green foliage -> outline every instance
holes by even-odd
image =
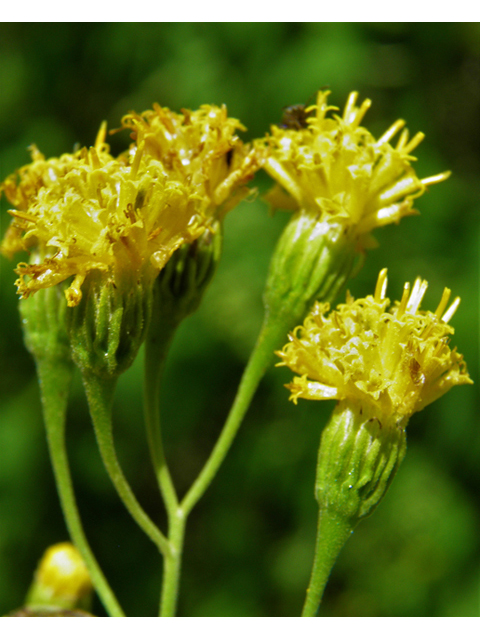
[[[471,377],[478,385],[478,259],[480,207],[480,91],[479,23],[17,23],[0,25],[1,96],[0,101],[0,178],[29,161],[26,147],[34,141],[47,156],[71,151],[76,143],[91,145],[103,118],[115,129],[122,114],[131,109],[142,111],[156,101],[174,110],[221,102],[249,128],[245,138],[263,135],[289,104],[306,102],[319,88],[330,85],[331,103],[341,106],[352,89],[374,101],[364,123],[378,136],[397,118],[405,118],[411,132],[424,131],[427,137],[417,151],[420,178],[451,168],[454,176],[416,201],[421,214],[376,232],[380,247],[368,254],[364,269],[348,286],[356,298],[370,293],[380,268],[388,266],[391,296],[399,296],[404,283],[420,275],[430,281],[424,308],[434,308],[446,285],[463,301],[453,320],[457,349],[465,355]],[[300,612],[313,554],[317,513],[314,491],[316,455],[321,430],[331,409],[327,403],[287,403],[287,371],[271,368],[261,385],[228,458],[189,522],[179,608],[179,615],[296,616]],[[321,615],[478,616],[480,473],[479,401],[476,385],[453,389],[447,396],[413,417],[408,426],[409,451],[397,478],[374,517],[359,525],[341,555],[326,592]],[[223,255],[216,275],[198,311],[180,326],[166,367],[162,411],[166,451],[181,496],[199,471],[224,422],[262,320],[261,296],[273,247],[287,219],[281,212],[270,218],[267,206],[259,199],[242,204],[226,217]],[[44,547],[67,538],[47,457],[34,366],[23,345],[12,269],[14,265],[1,257],[0,288],[2,330],[0,340],[0,614],[20,606]],[[128,615],[154,615],[160,584],[160,560],[151,562],[155,550],[131,521],[101,466],[83,391],[76,378],[68,418],[69,448],[80,508],[91,545]],[[149,462],[142,416],[142,357],[120,378],[114,412],[117,447],[127,475],[148,514],[165,528],[165,517]],[[113,154],[129,142],[126,132],[111,138]],[[5,199],[0,200],[2,235],[9,221]],[[255,181],[263,193],[271,182],[260,174]]]

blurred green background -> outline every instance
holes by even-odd
[[[91,143],[103,118],[114,128],[127,110],[143,111],[156,101],[175,110],[222,102],[249,128],[245,139],[263,135],[289,104],[307,102],[319,88],[331,87],[331,103],[342,107],[352,89],[374,101],[364,123],[378,136],[398,117],[405,118],[412,133],[422,129],[427,137],[418,150],[417,172],[423,177],[451,168],[453,176],[416,201],[422,214],[376,232],[380,247],[370,252],[363,270],[348,286],[355,296],[371,294],[379,269],[389,266],[389,296],[398,300],[404,282],[420,275],[430,282],[424,307],[435,308],[445,285],[463,300],[454,320],[454,343],[465,356],[471,376],[478,384],[478,328],[480,181],[480,23],[59,23],[0,24],[0,179],[30,160],[26,147],[34,141],[48,157]],[[311,565],[317,516],[313,485],[319,435],[334,403],[288,402],[289,371],[272,368],[264,380],[226,461],[210,490],[191,514],[178,611],[183,616],[297,616],[300,611]],[[409,451],[399,474],[375,515],[360,525],[342,553],[328,585],[321,616],[478,616],[480,605],[480,443],[478,386],[460,387],[412,418],[408,429]],[[223,260],[199,311],[181,326],[169,360],[162,407],[167,454],[180,492],[189,486],[215,442],[261,323],[263,286],[270,255],[288,214],[271,216],[259,197],[241,205],[227,217]],[[0,393],[0,615],[21,604],[37,562],[46,546],[67,538],[48,459],[33,363],[22,342],[12,263],[1,257]],[[79,378],[74,381],[69,416],[69,445],[79,501],[90,542],[129,616],[156,616],[161,567],[155,548],[130,520],[104,472],[98,455]],[[146,510],[163,526],[165,517],[148,460],[142,417],[142,355],[121,379],[115,405],[115,424],[119,453],[128,477]],[[2,233],[10,221],[5,200],[1,200]],[[115,154],[128,142],[121,134],[111,142]],[[261,194],[271,184],[265,175],[255,178]],[[98,601],[94,612],[105,615]]]

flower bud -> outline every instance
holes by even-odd
[[[173,324],[178,324],[181,320],[190,315],[198,308],[205,291],[215,272],[220,258],[222,245],[222,232],[221,223],[217,221],[212,228],[207,230],[196,240],[190,244],[184,244],[177,250],[156,279],[154,293],[156,304],[155,308]],[[155,325],[151,330],[155,333]]]
[[[333,300],[352,272],[356,258],[355,249],[355,242],[344,227],[323,221],[320,215],[313,215],[304,209],[300,209],[294,214],[284,230],[278,242],[270,264],[264,296],[264,301],[267,312],[276,316],[292,318],[292,324],[297,323],[306,313],[316,299]]]
[[[68,330],[73,359],[83,373],[92,373],[102,378],[116,377],[128,368],[133,362],[144,339],[151,312],[152,284],[141,277],[135,282],[131,277],[117,285],[114,280],[105,278],[102,274],[91,273],[86,279],[83,285],[83,294],[79,304],[68,310]]]
[[[345,401],[338,404],[328,424],[322,434],[318,460],[315,495],[320,507],[339,514],[353,526],[361,519],[370,514],[384,496],[406,452],[406,437],[404,425],[400,424],[394,429],[386,428],[380,424],[379,420],[354,404]]]
[[[30,608],[55,607],[63,609],[71,609],[82,608],[88,610],[93,588],[86,566],[76,548],[70,542],[56,544],[48,548],[43,556],[35,573],[34,580],[27,597],[26,605]]]

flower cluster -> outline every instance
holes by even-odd
[[[423,193],[428,185],[442,181],[448,177],[448,172],[420,180],[411,165],[414,158],[411,154],[425,136],[419,132],[410,140],[403,120],[397,120],[378,140],[360,124],[372,101],[366,99],[360,106],[356,106],[357,92],[352,92],[349,96],[342,117],[335,114],[328,116],[338,108],[326,105],[329,92],[319,91],[315,105],[307,108],[305,122],[297,125],[272,126],[271,134],[261,143],[265,169],[278,183],[268,196],[272,205],[279,208],[302,209],[317,215],[320,222],[352,228],[358,239],[359,248],[370,246],[375,241],[368,235],[376,227],[399,221],[403,216],[414,214],[413,201]],[[391,139],[403,129],[396,146],[391,146]]]
[[[155,105],[155,111],[139,116],[134,114],[124,117],[123,125],[133,129],[137,143],[117,158],[111,156],[105,141],[106,128],[103,124],[93,147],[47,160],[35,147],[32,151],[32,162],[4,181],[0,188],[15,208],[9,212],[15,217],[2,245],[3,253],[10,256],[21,250],[32,251],[30,264],[20,263],[17,268],[19,293],[25,298],[40,289],[60,283],[74,276],[66,292],[69,307],[78,305],[82,296],[82,283],[91,271],[103,272],[118,285],[125,274],[134,279],[152,279],[164,266],[174,251],[182,244],[192,242],[249,192],[245,185],[256,169],[254,151],[244,147],[234,130],[242,127],[238,121],[227,117],[225,108],[203,107],[197,112],[184,112],[181,116]]]
[[[386,295],[387,276],[385,268],[379,275],[374,296],[356,300],[347,293],[347,302],[328,314],[329,304],[316,303],[302,326],[296,328],[289,338],[290,342],[277,354],[283,359],[279,365],[286,365],[301,376],[288,385],[294,403],[299,398],[349,400],[362,406],[372,408],[380,422],[394,424],[420,410],[456,385],[471,383],[462,356],[448,346],[449,338],[454,332],[449,322],[460,302],[457,297],[447,310],[450,291],[446,288],[435,312],[418,310],[427,287],[427,282],[417,278],[411,291],[409,283],[405,284],[402,300],[388,309],[390,302]]]
[[[196,196],[202,199],[202,205],[205,216],[220,219],[250,192],[246,185],[258,168],[257,152],[248,145],[243,144],[236,134],[236,130],[246,130],[238,119],[228,117],[225,105],[218,107],[210,105],[204,105],[195,111],[184,109],[180,115],[156,104],[153,110],[147,110],[140,115],[133,112],[121,118],[123,127],[132,130],[131,136],[136,142],[136,147],[143,147],[147,155],[161,162],[172,178],[181,183],[192,185]],[[131,153],[135,153],[135,146],[131,146]]]

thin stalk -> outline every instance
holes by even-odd
[[[160,491],[165,503],[168,519],[168,532],[169,554],[164,556],[163,574],[160,601],[159,615],[163,617],[174,617],[177,605],[186,520],[186,516],[179,507],[178,499],[165,456],[161,429],[160,410],[160,389],[166,357],[178,325],[178,322],[169,322],[164,315],[159,313],[155,318],[155,325],[154,330],[148,332],[145,343],[144,394],[144,411],[148,444],[151,458]]]
[[[350,522],[337,513],[331,512],[326,509],[320,509],[319,515],[314,559],[311,576],[302,613],[302,617],[312,617],[316,616],[330,573],[342,548],[352,533],[352,527]]]
[[[222,431],[212,452],[199,475],[181,502],[180,507],[187,516],[192,509],[204,494],[214,477],[227,454],[255,392],[267,368],[274,358],[274,351],[282,346],[286,340],[288,331],[291,327],[291,320],[280,319],[275,322],[267,314],[259,336],[241,380],[236,397]]]
[[[71,539],[81,555],[86,565],[94,587],[108,614],[112,617],[121,617],[125,615],[96,560],[85,536],[75,497],[70,471],[66,447],[65,432],[65,423],[68,395],[72,374],[72,363],[61,360],[42,359],[37,359],[37,370],[40,383],[44,417],[46,428],[49,451],[62,509]]]
[[[273,323],[266,320],[241,381],[234,404],[212,453],[201,472],[179,506],[177,498],[164,457],[160,428],[158,393],[164,358],[170,342],[163,340],[161,345],[149,343],[147,338],[146,353],[145,404],[150,447],[160,487],[165,500],[169,519],[169,537],[170,553],[165,555],[160,610],[161,617],[170,617],[175,615],[179,586],[185,529],[188,515],[210,484],[227,453],[261,379],[274,356],[274,350],[282,345],[290,326],[289,322]]]
[[[144,411],[148,445],[158,485],[166,506],[170,521],[178,509],[178,497],[170,473],[165,456],[161,430],[159,392],[166,357],[176,329],[178,325],[176,323],[168,326],[163,322],[161,327],[155,327],[155,331],[148,332],[145,344],[144,394]]]
[[[164,557],[164,566],[160,607],[160,616],[165,617],[171,617],[175,616],[179,587],[184,539],[186,523],[186,515],[181,509],[177,509],[177,513],[170,516],[169,531],[170,554]]]
[[[145,512],[136,499],[130,486],[123,473],[116,454],[113,437],[113,428],[111,416],[113,396],[117,378],[102,379],[90,373],[84,375],[84,382],[99,449],[106,469],[120,497],[130,514],[138,525],[154,543],[162,554],[169,555],[170,551],[168,540]]]

